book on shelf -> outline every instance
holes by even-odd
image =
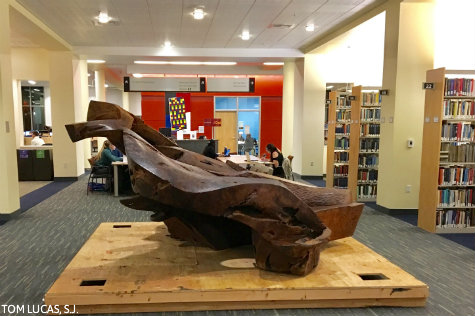
[[[336,124],[335,129],[335,134],[341,134],[348,135],[350,132],[350,124]]]
[[[451,163],[455,164],[460,163],[466,163],[475,162],[475,143],[462,143],[452,142],[450,143],[441,143],[441,152],[446,152],[448,153],[446,162],[445,159],[443,162]]]
[[[444,118],[449,119],[458,119],[456,118],[465,119],[475,119],[475,102],[471,100],[444,99],[443,112]]]
[[[335,138],[335,150],[348,150],[349,148],[349,139],[347,138]]]
[[[338,163],[348,163],[349,159],[349,152],[335,152],[334,155],[334,161]]]
[[[368,170],[358,170],[358,180],[361,181],[367,181],[376,182],[378,179],[378,170],[372,169]]]
[[[441,139],[444,141],[456,141],[460,142],[473,141],[475,140],[475,130],[473,125],[469,122],[463,122],[453,123],[447,122],[442,124]]]
[[[377,185],[375,184],[359,184],[357,187],[357,198],[360,199],[372,199],[376,198],[377,194]]]
[[[381,94],[380,96],[379,92],[363,92],[361,98],[362,96],[362,101],[361,103],[363,107],[366,106],[377,106],[381,104]]]
[[[475,206],[475,202],[474,189],[438,189],[439,199],[438,203],[439,207],[470,207]]]
[[[369,122],[373,121],[375,122],[379,122],[381,117],[381,109],[379,108],[362,108],[361,111],[361,122]]]
[[[367,138],[365,139],[361,139],[360,142],[360,151],[375,152],[379,151],[379,138],[371,139],[372,138]]]
[[[443,228],[460,228],[473,227],[475,223],[475,210],[458,210],[440,210],[436,211],[436,227]]]
[[[445,78],[444,93],[445,96],[466,96],[471,97],[475,96],[474,85],[474,79],[466,78]]]
[[[373,154],[374,155],[362,155],[358,157],[358,163],[359,167],[364,168],[369,168],[367,167],[373,168],[377,167],[379,162],[379,160],[378,156]]]
[[[439,173],[438,184],[439,186],[462,185],[473,185],[474,181],[475,169],[472,167],[439,167]]]
[[[379,124],[369,123],[367,124],[361,124],[360,127],[360,135],[363,136],[379,136],[380,132],[380,126]]]
[[[335,166],[334,167],[334,175],[343,176],[348,176],[349,165],[337,165]]]

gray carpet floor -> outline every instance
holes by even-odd
[[[2,304],[41,304],[45,293],[77,252],[101,222],[112,221],[148,221],[149,213],[127,209],[119,203],[119,198],[103,194],[86,195],[86,177],[81,177],[79,181],[71,185],[0,227],[0,315],[3,311]],[[365,207],[354,237],[430,286],[430,296],[426,306],[419,308],[391,308],[315,309],[198,312],[158,313],[164,315],[302,315],[463,315],[471,316],[475,315],[475,252],[439,236],[432,234],[392,217]]]

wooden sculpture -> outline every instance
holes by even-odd
[[[257,267],[271,271],[304,275],[313,270],[317,265],[321,248],[329,240],[353,235],[363,204],[352,203],[348,190],[319,188],[245,170],[235,165],[229,165],[181,148],[175,143],[147,125],[140,119],[116,105],[104,102],[90,101],[87,122],[67,125],[67,130],[72,141],[99,136],[106,137],[127,156],[132,186],[137,196],[120,202],[131,208],[153,212],[151,220],[165,222],[172,237],[198,243],[218,250],[252,243],[255,248]]]

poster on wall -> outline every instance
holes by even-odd
[[[186,128],[186,124],[185,103],[184,98],[174,97],[168,99],[169,101],[169,110],[171,130],[174,131],[181,130]]]
[[[204,121],[204,126],[221,126],[221,118],[205,118]]]

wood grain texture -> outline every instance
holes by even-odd
[[[54,305],[75,305],[80,313],[175,311],[234,309],[252,308],[345,307],[378,306],[423,306],[429,292],[426,285],[354,239],[347,238],[331,242],[322,253],[318,268],[307,276],[301,277],[264,271],[248,265],[253,255],[251,246],[216,251],[168,238],[166,226],[161,223],[102,223],[73,259],[46,294],[44,303]],[[359,275],[382,274],[388,279],[364,281]],[[80,286],[84,280],[105,280],[104,286]],[[181,252],[173,251],[180,246]]]

